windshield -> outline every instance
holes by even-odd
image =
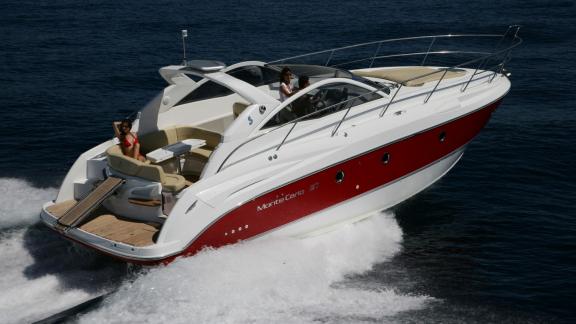
[[[302,117],[306,120],[320,118],[370,101],[377,100],[382,98],[379,94],[353,84],[341,83],[333,83],[309,90],[299,96],[270,119],[262,128],[263,129],[281,125]]]

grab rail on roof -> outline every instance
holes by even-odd
[[[472,66],[475,70],[467,81],[463,83],[460,91],[464,93],[475,76],[486,73],[492,73],[489,79],[490,84],[498,74],[503,74],[505,65],[509,62],[511,51],[522,43],[522,39],[518,35],[521,25],[510,25],[504,34],[471,34],[424,36],[391,39],[371,42],[347,46],[290,57],[270,62],[267,64],[284,64],[289,61],[300,60],[323,54],[330,54],[324,65],[332,67],[338,67],[365,61],[371,61],[367,68],[371,68],[376,60],[390,58],[424,55],[420,64],[422,67],[431,55],[465,54],[477,54],[482,56],[452,66],[443,68],[405,80],[397,85],[397,89],[387,103],[383,105],[379,117],[383,117],[390,106],[397,102],[425,95],[424,103],[428,102],[431,97],[437,90],[449,70]],[[452,38],[498,38],[498,42],[490,52],[480,51],[431,50],[438,39],[450,39]],[[272,133],[289,125],[293,125],[276,148],[276,152],[284,145],[297,123],[347,102],[382,91],[382,87],[369,93],[340,102],[297,118],[271,129],[266,132],[246,140],[229,153],[220,165],[217,172],[221,171],[232,155],[245,145],[257,139]],[[431,91],[421,93],[394,101],[403,86],[411,81],[439,73],[443,73]],[[379,55],[383,44],[418,40],[431,39],[426,52],[399,53],[386,55]],[[362,47],[369,46],[377,44],[377,48],[373,55],[365,58],[329,65],[336,53]],[[353,107],[351,104],[330,135],[335,135]],[[499,58],[498,63],[487,67],[489,59]],[[510,37],[510,44],[503,48],[499,47]],[[270,155],[269,160],[273,160]],[[240,162],[240,160],[232,164]]]

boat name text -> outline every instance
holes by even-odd
[[[269,208],[272,207],[279,205],[285,202],[296,198],[304,195],[307,192],[303,189],[302,189],[295,192],[291,193],[285,195],[281,194],[274,200],[266,203],[264,203],[256,207],[257,212],[259,212]]]

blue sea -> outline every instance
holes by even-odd
[[[574,142],[576,126],[576,70],[573,65],[576,56],[575,1],[513,0],[491,1],[287,1],[140,1],[4,0],[0,12],[0,299],[0,323],[23,323],[35,321],[111,290],[116,290],[101,305],[70,320],[91,323],[500,323],[576,323],[576,152]],[[469,146],[461,162],[437,184],[391,210],[384,211],[363,222],[308,240],[273,240],[249,242],[205,252],[160,268],[135,269],[67,242],[37,223],[41,204],[54,198],[67,170],[81,152],[113,136],[111,122],[133,114],[166,85],[157,69],[182,62],[181,29],[188,29],[188,58],[215,59],[231,64],[243,60],[271,60],[329,48],[389,38],[456,33],[503,33],[511,24],[519,24],[523,45],[515,50],[507,66],[513,87],[482,133]]]

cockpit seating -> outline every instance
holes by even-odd
[[[118,145],[112,145],[106,152],[108,157],[107,161],[110,168],[125,175],[137,177],[161,183],[163,188],[163,190],[175,192],[182,190],[185,186],[185,179],[182,175],[167,173],[158,165],[152,165],[148,162],[144,162],[125,156]]]
[[[214,131],[209,130],[197,127],[185,126],[171,127],[151,133],[140,136],[141,148],[142,152],[147,153],[158,148],[191,138],[202,139],[206,141],[206,145],[195,149],[184,155],[185,161],[181,171],[183,175],[199,176],[203,168],[207,162],[212,152],[220,142],[222,135]]]

